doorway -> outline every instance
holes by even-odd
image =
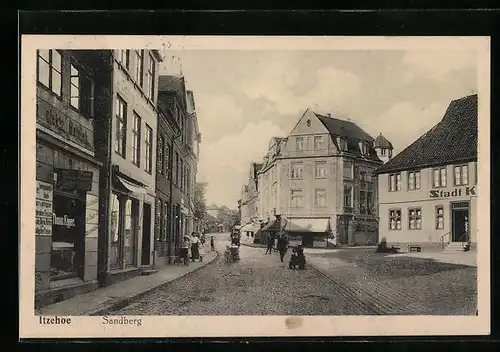
[[[143,212],[143,224],[142,228],[143,232],[142,241],[142,252],[141,265],[150,265],[151,237],[151,205],[147,203],[144,203]]]
[[[452,242],[463,242],[466,240],[469,230],[469,204],[464,202],[459,203],[452,203],[452,212],[451,216],[452,224]]]

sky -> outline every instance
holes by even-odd
[[[441,120],[450,101],[477,92],[477,60],[472,51],[458,51],[326,50],[301,51],[297,50],[177,50],[163,52],[165,59],[160,69],[160,74],[183,74],[186,80],[187,89],[194,91],[199,126],[202,136],[197,182],[208,182],[206,194],[207,204],[225,205],[235,210],[243,186],[248,180],[250,162],[261,162],[272,136],[288,136],[305,110],[309,108],[316,112],[354,121],[374,138],[381,133],[391,141],[397,154],[403,149]]]

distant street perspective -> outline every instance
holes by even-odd
[[[307,270],[288,270],[289,252],[282,264],[278,253],[265,254],[265,247],[242,244],[240,248],[240,260],[234,263],[226,263],[222,255],[208,265],[184,277],[156,289],[122,309],[112,312],[113,315],[405,315],[413,314],[454,315],[473,315],[476,311],[476,266],[438,262],[431,259],[414,257],[392,257],[375,253],[373,248],[337,250],[306,250],[307,260]],[[222,253],[229,244],[229,233],[216,235],[216,249]]]

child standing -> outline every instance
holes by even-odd
[[[201,262],[203,261],[203,257],[205,252],[205,247],[204,243],[200,241],[199,244],[198,250],[199,260]]]

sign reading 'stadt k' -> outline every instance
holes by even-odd
[[[430,190],[430,198],[447,198],[452,197],[471,196],[475,196],[476,194],[475,186],[471,187],[459,188],[456,188],[452,191],[434,190]]]

